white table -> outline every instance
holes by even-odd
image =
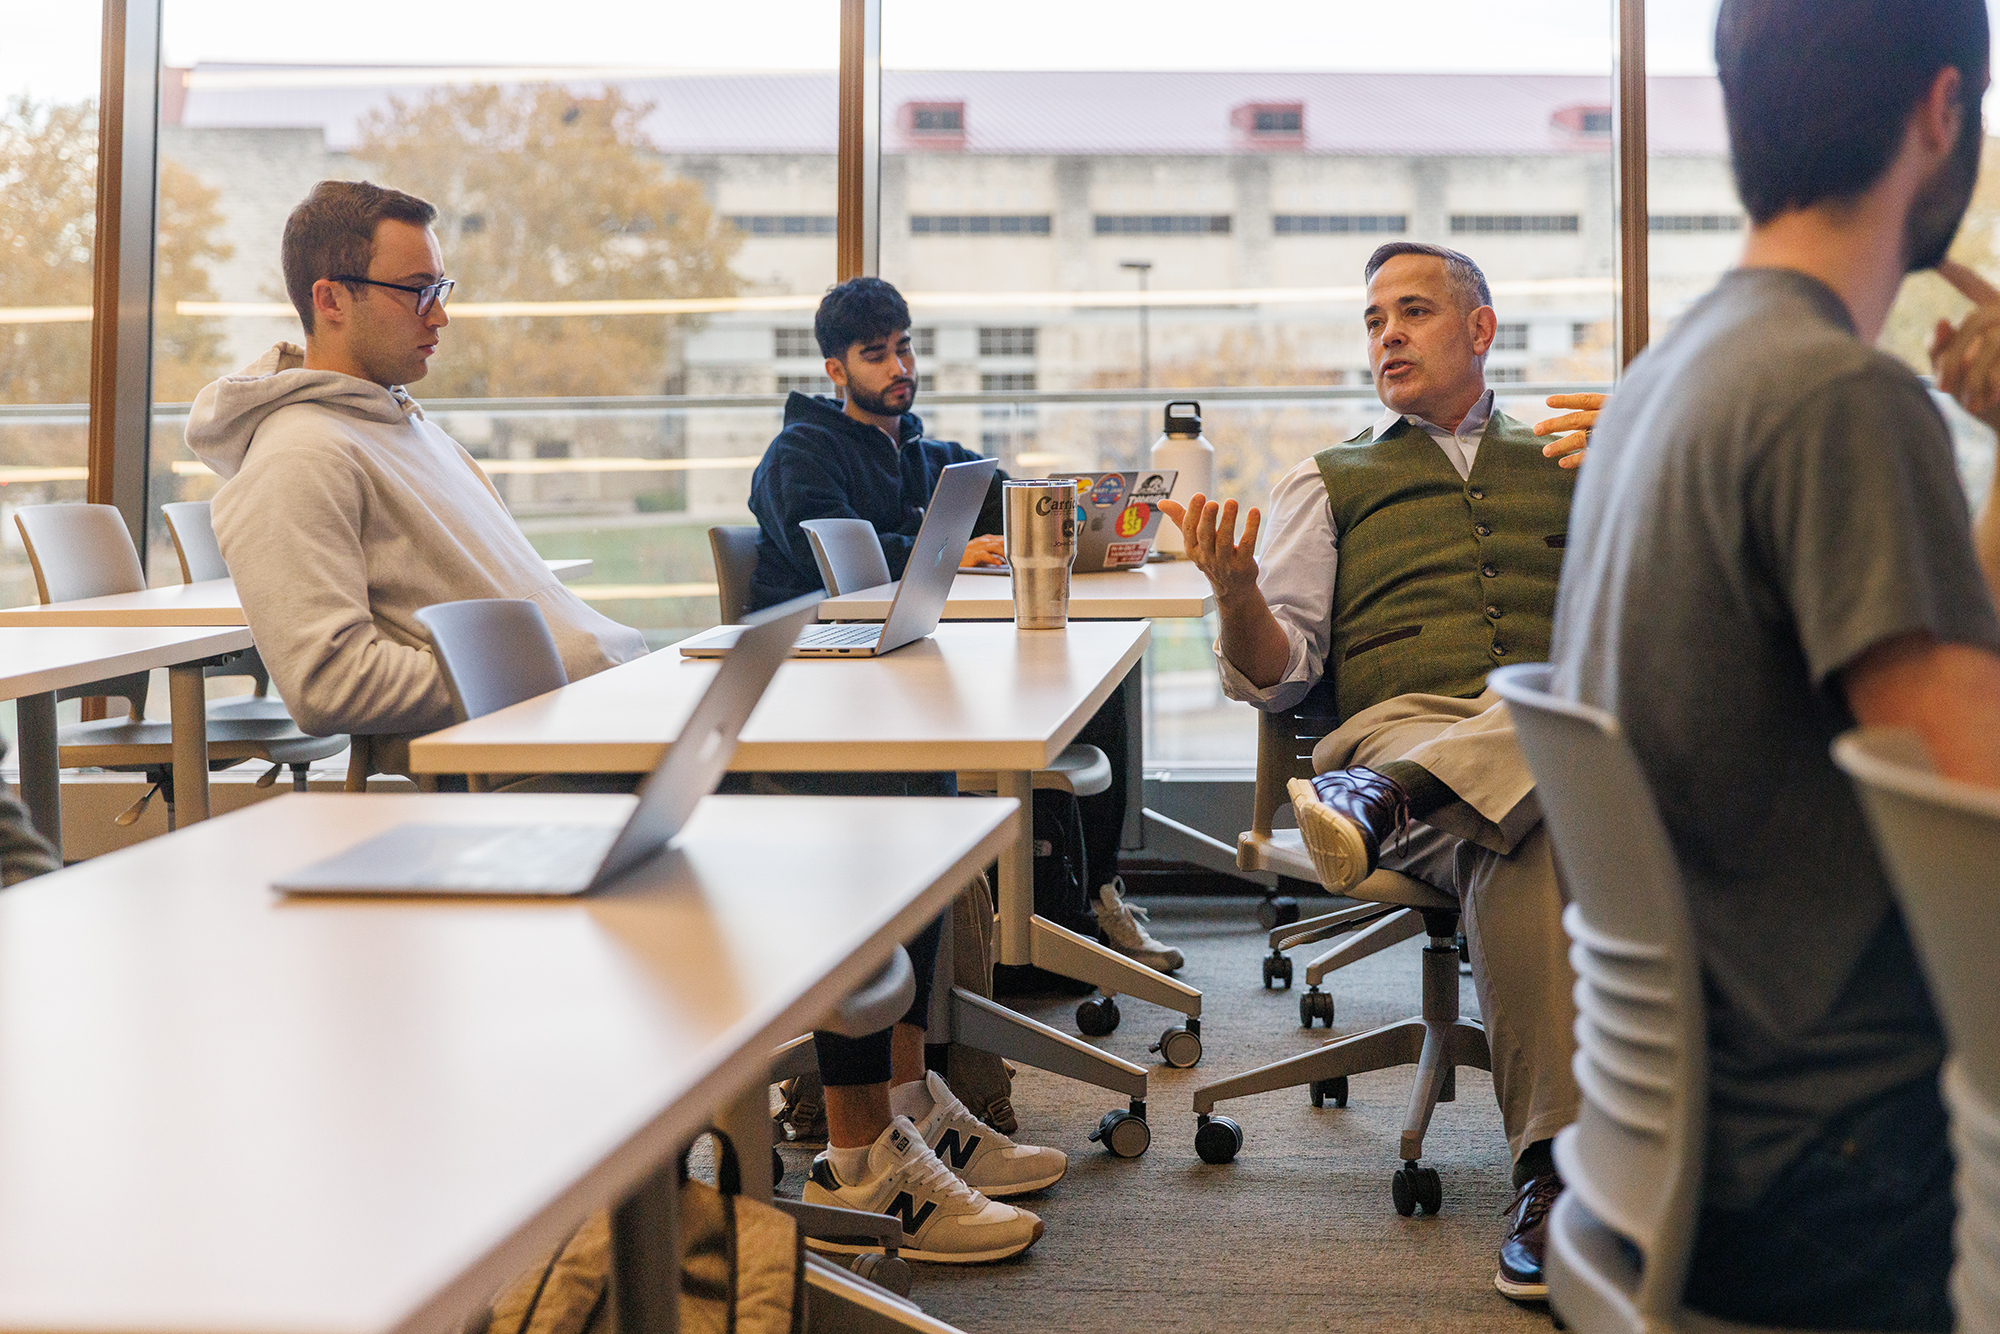
[[[209,808],[205,692],[202,664],[251,647],[248,629],[225,626],[105,627],[48,627],[29,629],[0,627],[0,699],[15,699],[22,797],[36,827],[60,853],[62,846],[56,692],[111,677],[168,667],[177,820],[185,824],[207,819]]]
[[[247,624],[233,580],[225,578],[152,588],[136,593],[111,595],[50,604],[0,609],[0,626],[241,626]],[[565,582],[587,575],[595,563],[590,559],[548,561],[551,571]]]
[[[875,659],[791,660],[780,669],[741,734],[731,766],[735,771],[874,772],[994,770],[1000,795],[1031,805],[1031,772],[1048,766],[1140,660],[1151,636],[1145,621],[1074,622],[1064,631],[1018,631],[1010,624],[942,624],[932,637]],[[715,662],[686,660],[671,648],[410,743],[414,773],[648,772],[675,739],[716,669]],[[1025,820],[999,859],[999,962],[1039,966],[1178,1011],[1198,1035],[1201,992],[1033,915],[1032,831]],[[960,1002],[960,1040],[1144,1100],[1145,1070],[1029,1020],[969,997]]]
[[[1072,620],[1168,619],[1199,618],[1216,609],[1213,591],[1205,576],[1189,561],[1154,562],[1133,570],[1103,571],[1073,576],[1069,612]],[[960,574],[955,579],[942,617],[947,620],[1012,620],[1011,579],[1004,575]],[[819,619],[833,621],[879,621],[886,618],[898,584],[892,583],[824,600],[819,606]]]
[[[542,902],[285,901],[266,887],[273,876],[403,822],[620,821],[632,799],[597,796],[285,796],[27,883],[0,899],[0,1331],[87,1334],[434,1334],[451,1329],[596,1209],[617,1204],[621,1246],[660,1237],[649,1265],[671,1265],[674,1157],[724,1111],[768,1133],[767,1075],[772,1048],[821,1020],[953,897],[1011,834],[1017,808],[985,801],[712,797],[699,807],[676,850],[600,897]],[[624,1330],[671,1328],[657,1293],[617,1294]],[[764,1141],[742,1145],[746,1186],[770,1158]]]

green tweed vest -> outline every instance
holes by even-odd
[[[1324,672],[1331,678],[1341,721],[1379,702],[1410,692],[1469,698],[1482,693],[1488,671],[1506,663],[1548,660],[1557,587],[1575,474],[1540,454],[1544,440],[1517,420],[1495,411],[1482,438],[1469,479],[1461,479],[1447,455],[1425,431],[1403,419],[1378,441],[1371,430],[1315,456],[1329,498],[1338,547],[1332,640]]]

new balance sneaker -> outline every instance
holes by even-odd
[[[966,1184],[992,1200],[1039,1191],[1058,1182],[1066,1174],[1067,1158],[1061,1150],[1014,1143],[1008,1136],[974,1117],[935,1071],[926,1073],[925,1088],[932,1103],[930,1112],[914,1123],[925,1144]],[[892,1091],[892,1097],[902,1093],[900,1089]]]
[[[953,1174],[925,1144],[908,1118],[897,1116],[869,1150],[867,1180],[851,1185],[840,1182],[826,1153],[815,1158],[803,1194],[805,1202],[896,1216],[909,1243],[899,1252],[907,1259],[943,1263],[977,1263],[1003,1260],[1024,1252],[1044,1233],[1043,1221],[1031,1211],[987,1199]],[[806,1244],[823,1252],[854,1254],[880,1249],[874,1245],[808,1238]]]
[[[1127,903],[1124,899],[1122,877],[1115,877],[1098,889],[1096,913],[1099,926],[1113,949],[1158,971],[1172,973],[1184,964],[1182,951],[1163,943],[1151,935],[1146,925],[1148,913],[1144,907]]]
[[[1293,778],[1288,785],[1302,839],[1325,888],[1333,894],[1342,894],[1364,880],[1376,867],[1381,847],[1409,821],[1409,795],[1400,782],[1369,769],[1357,767],[1321,774],[1311,779]]]

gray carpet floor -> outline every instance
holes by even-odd
[[[1061,1147],[1071,1156],[1068,1178],[1044,1193],[1018,1201],[1046,1219],[1047,1235],[1019,1260],[991,1266],[917,1265],[913,1297],[930,1313],[969,1332],[1062,1330],[1065,1334],[1123,1331],[1548,1330],[1545,1308],[1511,1304],[1490,1286],[1510,1191],[1506,1148],[1488,1075],[1462,1070],[1455,1102],[1440,1106],[1427,1138],[1425,1161],[1441,1172],[1445,1204],[1439,1216],[1398,1217],[1389,1196],[1410,1081],[1409,1068],[1354,1078],[1348,1108],[1313,1109],[1303,1088],[1247,1098],[1217,1108],[1244,1126],[1244,1148],[1228,1166],[1205,1165],[1193,1150],[1192,1092],[1201,1084],[1323,1043],[1329,1030],[1300,1028],[1294,991],[1262,989],[1259,961],[1266,951],[1250,900],[1161,899],[1150,903],[1154,933],[1185,951],[1184,979],[1204,991],[1203,1060],[1190,1070],[1170,1070],[1145,1051],[1172,1019],[1168,1012],[1125,998],[1121,1026],[1098,1045],[1150,1069],[1151,1149],[1138,1159],[1117,1160],[1086,1140],[1102,1114],[1123,1101],[1103,1091],[1023,1068],[1013,1083],[1021,1140]],[[1338,1008],[1333,1034],[1354,1032],[1416,1012],[1420,940],[1412,940],[1328,978]],[[1014,1002],[1043,1021],[1074,1034],[1074,1001]],[[809,1163],[809,1151],[788,1145],[786,1188],[795,1193]],[[1478,1014],[1470,977],[1462,979],[1461,1010]],[[1296,952],[1300,990],[1306,960],[1324,946]]]

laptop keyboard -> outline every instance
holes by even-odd
[[[813,648],[862,646],[874,643],[880,638],[881,626],[873,623],[825,623],[808,628],[798,641],[800,646]]]
[[[557,891],[585,886],[601,864],[620,828],[609,826],[544,824],[520,826],[458,853],[437,867],[439,882],[453,888]]]

